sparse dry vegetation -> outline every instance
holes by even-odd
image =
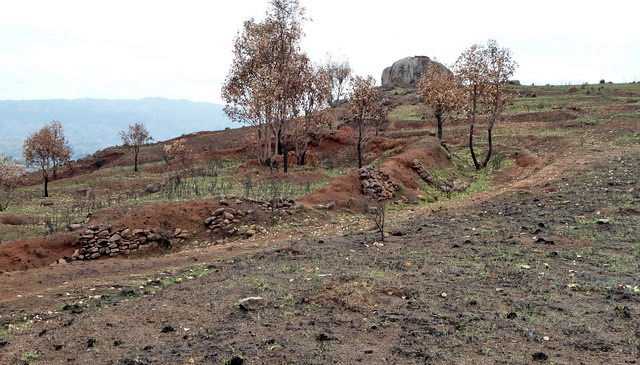
[[[297,0],[272,0],[264,18],[246,21],[233,44],[233,61],[222,91],[228,115],[245,128],[197,133],[151,144],[151,134],[141,122],[122,132],[123,146],[110,148],[78,161],[70,161],[70,148],[60,122],[53,122],[25,140],[24,156],[30,170],[0,156],[0,363],[224,364],[353,363],[435,364],[636,363],[640,350],[636,317],[640,314],[640,236],[640,84],[525,86],[511,79],[517,65],[509,50],[492,41],[465,49],[449,73],[434,67],[426,69],[415,87],[377,87],[374,77],[354,76],[347,61],[315,66],[302,46],[306,13]]]

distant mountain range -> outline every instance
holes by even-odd
[[[55,100],[0,101],[0,152],[19,159],[22,157],[22,145],[25,138],[49,122],[56,120],[62,123],[73,150],[74,158],[79,158],[93,153],[97,150],[107,147],[120,144],[119,132],[134,122],[144,122],[155,140],[164,140],[194,132],[219,130],[235,126],[225,114],[221,105],[210,103],[158,98],[148,98],[136,100],[117,100],[95,99]]]

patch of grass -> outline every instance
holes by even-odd
[[[394,121],[422,121],[424,118],[424,111],[422,106],[418,105],[399,105],[391,111],[388,115],[388,119]]]
[[[39,360],[41,356],[39,352],[35,351],[26,351],[28,352],[24,352],[21,356],[21,360],[27,363],[27,364],[31,364]]]
[[[614,145],[615,144],[619,146],[635,145],[640,144],[640,133],[638,132],[629,132],[631,133],[626,133],[619,137],[614,141]]]
[[[9,335],[9,331],[7,326],[6,325],[2,325],[1,327],[0,325],[0,341],[3,340],[8,340],[10,336]]]
[[[594,126],[603,121],[599,118],[593,115],[583,115],[576,119],[575,122],[580,125],[589,126]]]

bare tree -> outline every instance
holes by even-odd
[[[350,115],[354,123],[356,131],[356,148],[358,164],[359,169],[363,167],[363,157],[364,149],[369,138],[369,132],[372,125],[376,125],[378,121],[386,119],[386,111],[383,105],[382,100],[383,96],[381,91],[376,87],[374,78],[370,76],[366,78],[356,76],[352,81],[352,89],[350,111]]]
[[[340,104],[346,94],[346,90],[351,77],[352,71],[348,61],[337,62],[329,59],[323,68],[328,75],[330,84],[329,104],[334,107]]]
[[[499,47],[495,41],[491,40],[485,45],[474,45],[463,52],[454,65],[454,70],[464,86],[467,96],[467,110],[470,125],[469,136],[469,147],[474,166],[478,170],[487,166],[492,154],[493,147],[492,132],[496,122],[504,109],[507,98],[506,87],[517,66],[508,49]],[[478,115],[484,112],[488,113],[488,148],[483,162],[479,162],[474,146],[474,129]]]
[[[53,122],[29,136],[25,141],[23,148],[24,158],[28,167],[35,166],[39,168],[42,175],[44,186],[43,196],[48,197],[49,170],[54,169],[69,161],[71,154],[71,149],[65,136],[62,126],[59,122]]]
[[[300,112],[296,107],[296,102],[303,91],[303,84],[301,78],[309,62],[307,56],[301,51],[302,25],[305,19],[303,10],[297,0],[271,0],[271,6],[263,22],[252,20],[245,22],[243,30],[235,40],[233,53],[234,57],[231,69],[223,87],[222,95],[226,103],[225,110],[231,119],[254,127],[256,136],[255,140],[258,147],[258,158],[261,163],[272,167],[276,154],[282,154],[285,160],[284,167],[287,172],[289,144],[282,142],[288,131],[289,121],[298,116]]]
[[[4,155],[0,155],[0,212],[5,211],[14,200],[14,194],[20,182],[20,180],[26,172],[24,168],[16,163],[14,160]]]
[[[297,109],[302,111],[302,116],[296,119],[291,121],[289,138],[295,149],[297,164],[301,166],[305,165],[307,153],[311,142],[320,138],[328,117],[325,109],[328,107],[328,97],[330,93],[330,86],[329,75],[324,68],[319,69],[315,68],[309,64],[302,76],[303,91],[299,96],[297,103]]]
[[[164,145],[163,150],[165,160],[168,165],[173,161],[178,161],[185,168],[190,156],[193,152],[187,145],[184,139],[179,139],[171,143]]]
[[[128,129],[120,132],[120,137],[122,141],[123,145],[129,148],[133,151],[134,157],[134,171],[137,172],[139,171],[138,166],[139,158],[139,154],[142,146],[152,141],[153,139],[143,123],[139,122],[129,125]]]
[[[433,111],[437,126],[437,137],[440,143],[443,144],[443,126],[446,119],[449,115],[455,113],[461,109],[464,103],[465,94],[458,81],[452,73],[444,71],[434,67],[430,67],[418,82],[418,92]]]
[[[374,201],[369,205],[368,209],[374,223],[376,227],[377,232],[380,234],[380,238],[381,242],[385,242],[385,234],[386,212],[386,201],[382,200],[377,200],[379,201]]]
[[[470,125],[469,134],[469,147],[471,155],[475,168],[479,170],[481,167],[476,156],[474,145],[474,132],[477,116],[480,112],[481,100],[487,86],[487,74],[484,48],[480,45],[475,44],[463,52],[459,57],[454,66],[455,73],[461,81],[465,89],[468,98],[466,107]]]
[[[487,166],[492,156],[493,148],[492,134],[495,124],[500,117],[511,95],[506,91],[511,78],[515,72],[517,65],[513,58],[509,49],[500,47],[495,40],[489,40],[486,46],[485,57],[487,64],[487,86],[485,90],[485,96],[484,100],[488,114],[488,125],[487,134],[488,148],[482,164],[483,169]]]

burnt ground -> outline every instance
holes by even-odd
[[[129,271],[69,287],[67,283],[24,298],[6,299],[0,303],[0,364],[286,364],[492,364],[552,364],[638,363],[640,354],[640,186],[640,153],[637,148],[626,147],[610,152],[595,150],[579,169],[571,164],[579,158],[570,158],[555,168],[562,177],[536,178],[530,185],[520,183],[493,196],[432,211],[395,223],[386,243],[374,243],[373,233],[289,241],[265,250],[186,260],[162,272],[142,263],[136,272],[136,260],[126,260]],[[74,268],[89,277],[110,261]],[[242,309],[237,304],[238,300],[256,295],[264,299]],[[59,268],[39,273],[45,282]]]

